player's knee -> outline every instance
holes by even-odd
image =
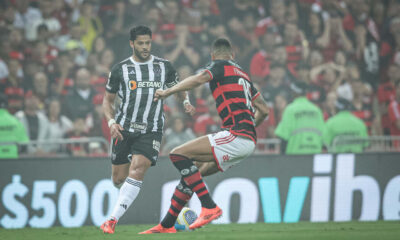
[[[121,189],[121,187],[125,181],[125,179],[118,178],[113,176],[112,181],[114,186],[119,189],[120,187]]]
[[[183,152],[181,147],[179,146],[174,148],[170,151],[170,156],[171,154],[184,155],[184,152]]]
[[[137,180],[143,180],[146,170],[146,168],[142,167],[134,167],[136,168],[131,168],[129,172],[129,177],[133,178]]]

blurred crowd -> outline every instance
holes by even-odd
[[[7,95],[9,112],[13,114],[24,124],[30,140],[73,139],[88,137],[103,137],[108,140],[110,136],[101,106],[106,81],[112,65],[133,54],[128,42],[129,28],[141,24],[149,26],[153,32],[152,54],[171,60],[182,79],[198,71],[210,61],[209,46],[215,38],[223,36],[230,39],[235,49],[235,59],[251,76],[252,80],[270,105],[272,111],[269,118],[257,130],[259,138],[275,138],[274,131],[282,116],[283,110],[293,100],[288,85],[295,80],[307,84],[307,98],[320,107],[326,120],[336,114],[335,102],[338,97],[352,102],[352,113],[364,121],[370,135],[400,135],[400,124],[396,119],[396,115],[400,120],[400,90],[396,91],[400,78],[400,1],[394,0],[188,0],[25,0],[10,0],[0,2],[0,91]],[[166,153],[174,147],[197,136],[217,130],[221,126],[208,86],[202,86],[190,93],[191,103],[196,106],[197,112],[193,119],[177,113],[182,112],[182,105],[173,98],[168,99],[165,108],[167,122],[162,153]],[[106,154],[100,145],[88,147],[70,147],[69,152],[75,156],[99,155]],[[61,150],[55,145],[48,145],[31,151],[42,154],[52,154]]]

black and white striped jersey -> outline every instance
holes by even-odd
[[[154,94],[157,89],[168,87],[169,88],[175,85],[179,82],[178,74],[169,61],[152,55],[149,61],[145,62],[137,62],[131,57],[113,66],[106,86],[106,90],[111,93],[117,94],[121,98],[121,102],[117,110],[115,118],[116,122],[122,126],[126,130],[132,132],[139,132],[143,133],[152,132],[162,132],[164,123],[163,104],[163,100],[153,102]]]

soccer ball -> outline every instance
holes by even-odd
[[[179,214],[176,222],[175,227],[177,231],[190,231],[189,226],[196,220],[198,216],[197,215],[194,211],[187,207],[184,207]]]

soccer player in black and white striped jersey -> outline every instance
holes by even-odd
[[[112,139],[112,179],[115,186],[121,188],[118,199],[110,218],[100,228],[106,233],[114,233],[115,226],[119,219],[126,211],[137,196],[140,190],[144,176],[148,168],[155,165],[159,154],[164,122],[163,107],[163,101],[153,102],[155,90],[175,86],[179,81],[177,73],[170,62],[164,59],[151,55],[152,32],[148,27],[138,26],[130,29],[130,45],[133,50],[133,55],[112,67],[106,87],[106,91],[103,103],[103,109],[109,125]],[[177,95],[183,102],[186,113],[194,114],[194,107],[190,104],[186,92]],[[117,95],[122,100],[115,114],[113,106]]]

